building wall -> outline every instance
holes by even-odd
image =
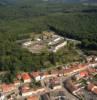
[[[31,82],[31,79],[26,79],[28,80],[24,80],[24,83],[28,83]]]
[[[53,52],[55,52],[61,48],[67,45],[67,41],[64,42],[54,48]]]
[[[32,95],[32,92],[31,91],[29,92],[22,93],[22,97],[23,95],[24,97]]]

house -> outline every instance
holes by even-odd
[[[60,77],[55,76],[57,77],[52,77],[45,81],[46,86],[50,88],[51,89],[56,90],[62,88],[60,80]]]
[[[75,72],[79,72],[84,70],[87,69],[88,65],[86,64],[80,64],[76,65],[75,66],[73,65],[68,68],[65,68],[64,71],[64,75],[66,75],[71,74]]]
[[[23,97],[31,96],[33,94],[32,90],[22,90],[21,94],[22,94]]]
[[[31,77],[35,79],[36,80],[38,79],[36,78],[40,76],[40,72],[38,71],[33,72],[31,73]]]
[[[22,83],[18,80],[15,80],[14,83],[15,86],[18,86]]]
[[[93,60],[93,56],[88,56],[87,58],[86,56],[86,61],[89,62],[91,62]]]
[[[43,93],[45,93],[45,88],[39,88],[35,90],[30,88],[29,86],[25,86],[23,87],[22,87],[21,91],[21,95],[24,97],[29,97],[27,96],[35,95]]]
[[[97,62],[92,62],[94,63],[90,63],[89,66],[92,67],[97,67]]]
[[[46,89],[44,88],[40,88],[36,90],[37,95],[38,94],[45,93],[46,91]]]
[[[56,51],[63,47],[67,45],[67,41],[64,39],[65,38],[58,35],[54,35],[56,34],[52,35],[52,36],[49,40],[48,45],[50,49],[50,51],[54,52],[58,52]]]
[[[44,73],[38,71],[36,72],[32,72],[31,75],[36,81],[40,81],[43,80],[46,76],[45,77]]]
[[[35,78],[36,81],[40,81],[46,78],[44,77],[46,76],[39,76]]]
[[[79,73],[80,75],[80,77],[85,77],[89,75],[88,71],[83,71]]]
[[[1,85],[2,91],[3,93],[7,93],[12,91],[16,89],[16,88],[14,84],[3,84]]]
[[[80,87],[82,88],[78,88],[72,92],[74,95],[79,96],[77,95],[82,95],[83,94],[82,89],[85,87]]]
[[[21,90],[21,95],[25,97],[27,96],[31,96],[33,92],[32,91],[29,86],[26,85],[26,86],[21,87],[21,88],[20,92]]]
[[[0,100],[5,100],[5,96],[1,94],[0,95]]]
[[[82,90],[84,87],[80,85],[82,84],[77,84],[72,81],[73,80],[67,80],[69,81],[65,82],[65,86],[68,91],[74,95],[79,96],[77,95],[82,95]]]
[[[49,41],[48,44],[50,46],[52,46],[58,43],[63,40],[64,40],[64,38],[58,35],[52,35],[52,36]]]
[[[24,73],[22,74],[22,78],[25,84],[26,83],[30,83],[31,82],[31,78],[29,74],[28,73]]]
[[[91,83],[88,83],[87,89],[96,94],[97,94],[97,86]]]
[[[26,47],[30,45],[31,45],[32,41],[30,41],[32,40],[28,41],[22,44],[25,48]]]
[[[89,76],[89,72],[86,70],[84,71],[82,71],[78,73],[75,75],[74,76],[75,79],[78,80],[79,80],[84,77],[88,77]]]
[[[93,55],[91,56],[89,56],[86,58],[87,62],[97,62],[97,57]]]
[[[65,41],[57,45],[53,48],[52,49],[53,52],[56,52],[61,48],[67,45],[67,41]]]
[[[97,73],[97,69],[93,68],[89,67],[91,68],[88,68],[88,71],[91,75],[91,73]]]
[[[57,90],[62,89],[62,86],[60,85],[56,85],[58,86],[54,86],[53,90]]]
[[[39,96],[30,96],[26,99],[29,100],[39,100]]]
[[[17,74],[16,77],[18,80],[21,80],[22,78],[21,74]]]
[[[11,97],[13,96],[9,96],[8,95],[7,100],[14,100],[16,98]]]
[[[56,52],[61,48],[67,45],[67,41],[65,41],[63,37],[59,37],[57,38],[51,42],[48,43],[50,44],[48,44],[50,48],[50,51],[55,52]]]
[[[95,57],[95,61],[97,62],[97,57]]]

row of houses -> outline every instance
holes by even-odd
[[[81,64],[79,65],[74,67],[74,65],[71,67],[67,69],[64,69],[64,74],[62,72],[61,74],[57,72],[53,72],[55,73],[49,75],[46,73],[43,74],[42,72],[42,75],[38,73],[40,72],[35,72],[32,74],[33,76],[36,80],[36,81],[40,81],[41,80],[37,80],[37,77],[41,76],[39,77],[45,77],[40,79],[43,80],[44,80],[46,87],[50,87],[49,88],[54,90],[62,88],[60,81],[60,77],[63,75],[68,74],[66,73],[74,72],[78,71],[79,72],[76,76],[77,81],[78,80],[85,77],[89,77],[90,75],[88,74],[93,73],[97,73],[97,70],[93,67],[94,66],[90,67],[91,64]],[[76,93],[78,96],[78,92],[79,94],[83,92],[80,90],[84,88],[85,87],[78,85],[80,84],[76,84],[76,87],[72,90],[73,89],[69,87],[72,92],[75,96]],[[44,88],[39,89],[41,90],[37,90],[33,92],[31,93],[34,94],[36,93],[37,94],[44,92],[42,93],[46,93],[48,91]],[[52,89],[51,84],[53,84],[53,88]],[[79,70],[79,69],[83,69],[84,70]],[[95,67],[97,65],[96,63]],[[23,95],[25,95],[24,93]],[[58,75],[59,74],[61,75]]]
[[[44,88],[46,87],[50,88],[54,90],[61,88],[61,82],[60,77],[63,76],[67,76],[73,73],[79,72],[77,73],[79,74],[75,75],[77,80],[86,76],[91,76],[89,75],[90,71],[92,73],[96,73],[97,71],[95,68],[97,65],[97,63],[95,62],[89,62],[91,63],[79,64],[73,64],[67,67],[64,67],[60,70],[52,70],[51,73],[46,72],[48,71],[42,72],[38,71],[30,73],[25,72],[25,73],[18,74],[16,75],[16,79],[13,84],[5,84],[5,83],[0,85],[1,92],[4,94],[10,93],[14,91],[18,91],[18,89],[21,94],[21,96],[25,97],[34,96],[38,94],[40,95],[42,93],[46,93],[47,91],[48,90]],[[34,87],[24,86],[27,84],[32,83],[33,79],[37,82],[43,81],[45,85],[37,88],[38,89],[34,89]],[[73,91],[74,95],[77,91],[78,94],[78,89],[74,88],[75,91]],[[19,89],[20,86],[23,89]],[[70,90],[72,90],[71,87]],[[53,84],[53,88],[52,86]]]
[[[83,91],[86,90],[85,93],[87,91],[88,92],[92,92],[92,93],[97,95],[97,85],[90,80],[94,78],[94,75],[97,75],[97,69],[96,68],[92,66],[93,67],[86,67],[88,68],[80,72],[75,75],[70,79],[68,80],[64,83],[66,88],[67,88],[68,92],[69,90],[70,92],[71,93],[77,97],[79,98],[84,96],[85,95]],[[79,81],[80,79],[80,83]],[[97,67],[97,64],[96,65]]]

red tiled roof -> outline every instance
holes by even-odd
[[[28,73],[23,73],[22,76],[23,80],[26,80],[31,79],[31,78]]]
[[[1,87],[3,92],[7,92],[11,91],[15,89],[15,86],[12,84],[2,84]]]
[[[39,100],[39,96],[30,96],[32,97],[28,97],[27,100]]]
[[[80,71],[80,76],[84,77],[89,75],[88,72],[89,71],[82,71],[81,73]]]

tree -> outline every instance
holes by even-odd
[[[54,65],[56,65],[56,56],[53,52],[49,54],[49,58],[50,62]]]

